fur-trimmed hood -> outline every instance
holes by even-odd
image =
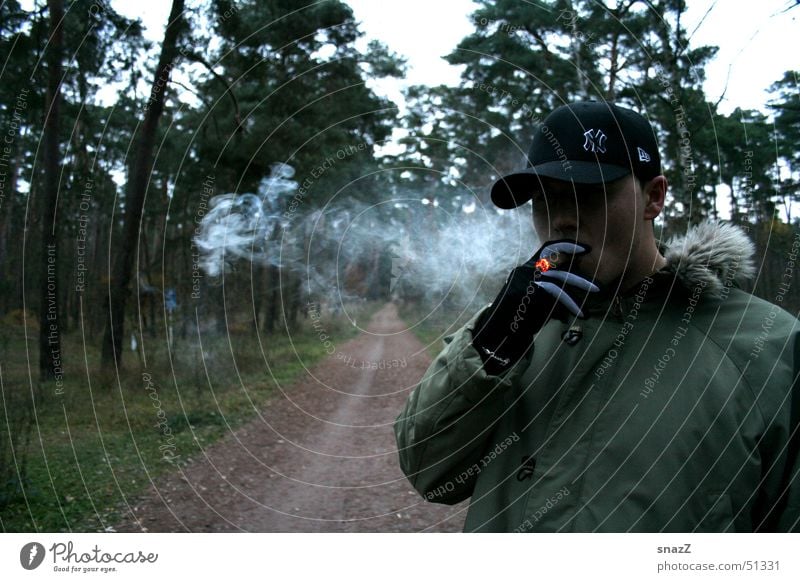
[[[756,271],[754,263],[755,247],[743,229],[730,223],[708,220],[690,228],[685,234],[673,237],[660,248],[668,263],[661,271],[674,273],[677,279],[688,289],[700,287],[703,295],[713,298],[721,298],[724,294],[724,289],[734,284],[740,286],[755,275]]]

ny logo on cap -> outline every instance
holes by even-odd
[[[590,151],[594,153],[606,153],[605,142],[608,136],[598,129],[590,129],[584,132],[585,142],[583,147],[586,151]]]

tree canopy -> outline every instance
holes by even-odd
[[[672,198],[659,227],[670,233],[706,218],[724,216],[747,226],[789,236],[798,228],[793,208],[800,183],[800,108],[796,71],[788,71],[769,88],[772,97],[765,111],[738,109],[725,115],[703,90],[704,69],[716,56],[716,46],[694,46],[685,24],[686,4],[683,0],[534,0],[480,0],[472,17],[473,29],[445,58],[463,70],[458,86],[411,86],[405,91],[406,114],[374,88],[383,77],[403,77],[407,64],[381,42],[362,43],[364,33],[347,3],[336,0],[299,5],[287,0],[204,0],[183,5],[173,53],[159,63],[163,47],[144,39],[142,21],[121,16],[107,0],[76,0],[65,5],[60,52],[50,41],[50,4],[35,3],[30,10],[13,0],[0,4],[0,55],[4,64],[0,108],[10,140],[1,154],[0,241],[0,311],[10,313],[34,302],[24,295],[46,284],[46,268],[22,270],[44,246],[45,193],[57,192],[53,235],[66,268],[58,273],[61,330],[78,327],[83,308],[108,302],[110,281],[124,286],[135,300],[124,311],[136,334],[151,328],[165,309],[165,293],[172,289],[181,318],[189,317],[194,288],[203,288],[202,308],[208,317],[224,321],[220,303],[255,302],[258,325],[267,330],[297,317],[300,303],[280,303],[283,288],[303,295],[301,256],[319,281],[315,289],[349,280],[354,295],[385,296],[392,250],[420,237],[420,224],[430,231],[444,226],[441,209],[463,213],[486,207],[490,185],[501,175],[520,167],[537,124],[553,107],[577,99],[609,99],[639,110],[656,126]],[[197,232],[212,207],[228,201],[238,214],[248,200],[218,196],[256,196],[255,216],[269,215],[274,225],[259,244],[277,245],[291,234],[296,243],[281,259],[237,262],[237,254],[225,258],[226,285],[250,287],[250,297],[221,297],[220,281],[198,276]],[[50,107],[46,87],[55,66],[61,66],[59,122],[54,129],[58,170],[48,179],[42,146]],[[149,113],[158,100],[162,109],[152,128],[150,162],[136,166]],[[114,279],[112,266],[123,249],[133,254],[128,280]],[[276,175],[293,182],[291,194],[272,201],[267,192]],[[363,227],[385,235],[375,240],[349,226],[366,208],[375,214]],[[98,309],[84,313],[90,329],[99,333],[107,324],[108,314]],[[348,236],[358,241],[359,251],[343,257],[337,247]],[[385,153],[396,135],[402,135],[399,153]],[[136,241],[123,236],[129,222]],[[407,202],[409,193],[429,206]],[[141,200],[132,185],[139,174]],[[478,221],[476,213],[463,215],[465,221]],[[133,309],[151,316],[133,318]]]

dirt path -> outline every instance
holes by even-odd
[[[450,507],[425,502],[411,487],[399,467],[392,424],[409,393],[431,362],[421,344],[398,317],[395,306],[389,303],[374,315],[365,333],[336,347],[336,353],[309,370],[305,377],[264,408],[260,417],[206,450],[204,458],[163,479],[134,508],[135,515],[114,528],[118,531],[376,532],[462,531],[467,502]]]

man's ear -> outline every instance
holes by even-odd
[[[644,190],[645,204],[643,216],[643,220],[653,220],[660,214],[664,207],[668,183],[663,174],[652,179],[644,185]]]

